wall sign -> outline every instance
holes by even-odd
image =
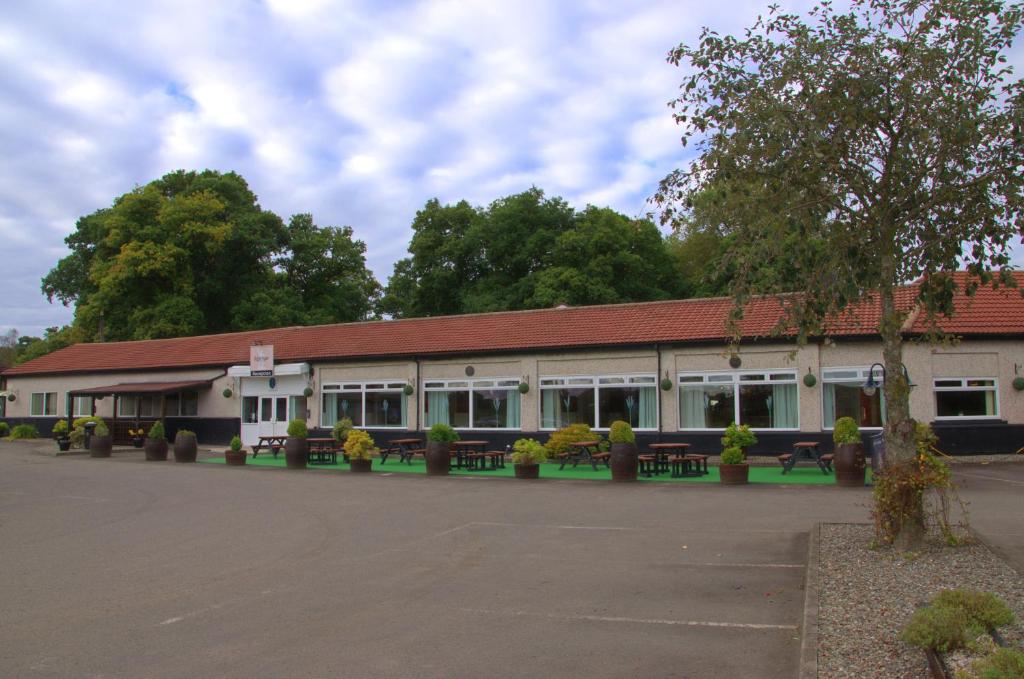
[[[274,349],[273,345],[254,345],[250,347],[250,374],[253,376],[273,376],[274,354]]]

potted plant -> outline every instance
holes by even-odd
[[[288,437],[285,442],[285,451],[286,467],[290,469],[305,469],[307,466],[308,454],[308,441],[307,443],[308,429],[306,423],[300,419],[294,419],[289,424],[287,430]]]
[[[721,463],[719,468],[721,484],[732,485],[747,484],[749,479],[749,466],[746,462],[746,448],[756,443],[757,439],[750,430],[748,425],[736,425],[733,421],[726,429],[721,441],[724,448],[721,457]]]
[[[197,457],[197,445],[196,434],[189,430],[180,429],[176,433],[173,448],[175,462],[184,463],[196,462]]]
[[[459,440],[459,434],[450,426],[443,423],[435,423],[427,433],[427,440],[425,456],[427,472],[428,475],[448,475],[450,468],[450,455],[451,443]]]
[[[865,483],[866,460],[861,436],[857,423],[850,417],[841,417],[835,423],[833,434],[835,479],[838,486],[863,487]]]
[[[66,452],[70,449],[71,441],[69,434],[69,426],[66,419],[60,419],[54,426],[52,432],[53,436],[57,443],[58,447],[61,452]]]
[[[515,440],[511,455],[514,466],[515,477],[522,479],[539,479],[540,464],[547,459],[547,449],[535,439],[524,439]]]
[[[145,430],[141,427],[137,429],[128,428],[128,433],[131,438],[132,445],[136,448],[143,448],[145,435]]]
[[[112,438],[108,427],[102,419],[97,419],[95,428],[91,436],[89,448],[91,457],[98,458],[105,458],[111,456],[112,448]]]
[[[229,449],[225,451],[225,461],[227,465],[236,466],[241,466],[246,464],[247,454],[242,448],[242,443],[240,437],[236,435],[231,440],[229,444]]]
[[[337,421],[332,428],[332,437],[339,447],[343,446],[349,433],[353,430],[353,421],[349,418],[345,417]]]
[[[372,472],[372,455],[377,451],[373,439],[367,432],[360,430],[350,430],[347,435],[344,445],[345,454],[349,460],[351,472]]]
[[[612,422],[609,433],[610,449],[610,464],[613,481],[636,481],[638,472],[638,453],[635,441],[635,435],[629,423],[620,420]]]
[[[158,419],[152,426],[147,437],[144,442],[145,459],[148,461],[166,461],[168,453],[168,443],[165,437],[165,431],[163,422]]]

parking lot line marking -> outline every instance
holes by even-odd
[[[159,623],[160,626],[172,624],[184,620],[184,617],[173,617],[166,620],[160,623]]]
[[[998,481],[1011,484],[1024,486],[1024,482],[1011,479],[1007,479],[995,476],[980,474],[976,474],[960,472],[955,472],[957,475],[972,478],[977,478]]]
[[[615,526],[592,526],[549,524],[530,524],[507,522],[485,522],[480,521],[467,524],[463,527],[476,525],[483,526],[508,527],[537,528],[572,530],[617,531],[664,531],[665,527],[635,526],[631,527]],[[789,529],[725,529],[716,529],[716,533],[790,534],[796,534],[807,533],[803,530]],[[671,530],[676,533],[705,532],[698,528],[690,529],[673,526]]]
[[[572,615],[546,614],[512,610],[504,611],[485,609],[461,608],[460,611],[470,613],[519,617],[531,617],[565,621],[582,621],[605,622],[637,624],[724,628],[747,629],[798,630],[798,625],[767,624],[763,623],[747,623],[712,621],[675,620],[634,618],[618,616]]]

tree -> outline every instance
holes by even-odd
[[[696,46],[679,45],[667,59],[690,70],[672,107],[687,139],[699,139],[697,158],[664,179],[655,200],[667,222],[679,224],[702,191],[714,186],[719,197],[707,207],[716,222],[729,225],[730,245],[727,260],[736,272],[730,288],[739,310],[752,293],[775,293],[783,290],[779,261],[799,272],[806,295],[784,297],[786,325],[797,329],[800,339],[827,331],[827,322],[854,304],[871,300],[880,305],[879,331],[886,371],[887,452],[897,460],[914,459],[914,424],[909,415],[909,389],[902,370],[902,327],[911,309],[896,299],[897,286],[921,278],[913,304],[930,323],[951,312],[956,282],[948,273],[964,265],[972,276],[964,292],[971,294],[982,284],[1010,284],[1008,243],[1024,230],[1021,208],[1024,155],[1021,81],[1014,79],[1004,57],[1022,24],[1022,6],[994,1],[916,0],[855,0],[847,12],[822,2],[805,17],[782,13],[774,6],[739,39],[704,29]],[[921,526],[907,526],[899,541],[908,545],[920,538]]]
[[[45,329],[43,338],[28,336],[19,336],[16,347],[17,351],[14,364],[20,364],[74,344],[77,340],[72,326],[66,326],[60,327],[54,326]]]

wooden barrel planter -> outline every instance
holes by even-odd
[[[372,459],[352,459],[349,463],[351,472],[362,473],[367,473],[372,471]]]
[[[612,481],[633,481],[637,480],[638,474],[638,452],[635,444],[631,443],[612,443],[610,449],[610,462]]]
[[[162,438],[156,439],[150,438],[146,438],[143,445],[146,461],[166,461],[168,456],[168,442]]]
[[[725,485],[741,485],[748,484],[749,480],[749,465],[745,463],[740,464],[722,464],[719,466],[720,482]]]
[[[286,467],[289,469],[306,469],[308,458],[308,441],[303,437],[290,437],[285,438],[285,455]]]
[[[235,451],[229,449],[225,451],[225,464],[232,466],[242,466],[246,464],[247,458],[247,451],[243,450]]]
[[[107,458],[111,457],[113,441],[112,435],[103,436],[99,436],[94,433],[91,437],[89,446],[90,452],[90,457],[95,458]]]
[[[514,470],[515,478],[522,479],[538,479],[540,466],[539,464],[514,464]]]
[[[178,463],[192,463],[196,462],[197,456],[197,441],[194,435],[183,434],[179,433],[175,438],[173,446],[174,460]]]
[[[450,470],[451,460],[450,445],[448,442],[436,441],[428,441],[426,445],[425,454],[426,470],[428,475],[448,475]]]
[[[866,460],[862,443],[845,443],[836,445],[833,462],[835,471],[835,478],[837,486],[854,487],[861,487],[865,486]]]

